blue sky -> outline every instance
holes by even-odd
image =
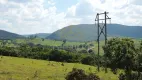
[[[94,23],[94,19],[97,13],[108,11],[109,13],[109,15],[112,19],[111,23],[115,23],[127,25],[135,25],[142,26],[142,0],[0,0],[0,29],[16,33],[20,34],[24,34],[43,33],[51,33],[57,30],[67,26],[69,25],[86,24],[92,24]]]
[[[54,2],[56,7],[58,8],[57,11],[62,12],[63,10],[63,12],[67,10],[70,6],[74,5],[79,1],[77,0],[53,0],[53,2]],[[47,1],[48,3],[48,0]],[[45,5],[46,5],[46,4],[45,3]]]

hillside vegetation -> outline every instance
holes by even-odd
[[[2,30],[0,30],[0,39],[16,39],[28,37],[29,38],[35,38],[33,37],[40,38],[44,38],[54,40],[60,40],[75,41],[80,42],[93,41],[97,41],[98,36],[97,35],[97,30],[98,30],[96,25],[92,24],[81,24],[77,25],[72,25],[65,27],[64,28],[54,32],[55,33],[50,34],[46,33],[40,33],[36,34],[22,35],[23,36],[13,33]],[[142,37],[141,33],[142,31],[142,27],[140,26],[129,26],[117,24],[108,24],[107,27],[108,37],[127,37],[136,38],[138,39]],[[104,40],[104,36],[102,34],[100,40]]]
[[[23,38],[25,37],[14,33],[8,32],[9,31],[0,30],[0,39],[14,39]]]
[[[97,38],[97,26],[96,26],[93,24],[82,24],[78,25],[74,25],[68,26],[64,28],[53,33],[46,38],[48,39],[59,40],[63,40],[65,39],[69,41],[92,41],[97,40],[98,36]],[[142,33],[142,27],[138,26],[128,26],[117,24],[108,24],[107,27],[108,36],[111,37],[128,37],[137,38],[141,38],[142,36],[141,31]],[[101,40],[105,39],[103,38],[105,37],[101,36]]]

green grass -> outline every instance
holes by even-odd
[[[64,66],[60,65],[63,63],[59,62],[47,61],[41,60],[27,59],[23,58],[9,57],[5,57],[5,56],[1,58],[1,55],[0,58],[0,80],[65,80],[65,76],[68,75],[66,74],[72,70],[72,68],[77,68],[85,70],[86,73],[88,73],[92,72],[97,74],[101,79],[102,80],[118,80],[118,75],[114,75],[109,69],[108,73],[104,74],[106,73],[103,71],[97,72],[97,68],[93,66],[85,65],[77,63],[64,63]],[[91,70],[88,69],[91,68]]]
[[[47,45],[52,46],[61,46],[63,42],[64,41],[58,41],[45,39],[44,40],[43,42],[41,38],[37,38],[35,39],[17,39],[16,42],[19,43],[24,43],[31,42],[35,44]],[[83,44],[83,42],[69,42],[67,41],[65,45],[66,46],[70,46]]]

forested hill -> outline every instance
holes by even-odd
[[[74,25],[68,26],[53,33],[46,38],[48,39],[52,39],[61,40],[65,39],[69,41],[88,41],[97,40],[97,26],[96,26],[93,24],[81,24],[79,25]],[[118,36],[127,37],[138,38],[142,38],[142,26],[129,26],[117,24],[109,24],[107,25],[108,29],[107,27],[108,36],[111,37]],[[104,37],[100,38],[103,39],[103,38]]]
[[[23,38],[25,37],[14,33],[8,32],[9,31],[0,30],[0,39],[14,39]]]

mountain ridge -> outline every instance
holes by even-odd
[[[47,37],[46,38],[46,39],[50,39],[63,40],[65,39],[69,41],[90,41],[97,40],[97,26],[94,25],[96,24],[81,24],[77,25],[72,25],[68,26],[56,31]],[[108,36],[113,37],[123,36],[126,37],[138,38],[142,38],[142,26],[130,26],[118,24],[107,24],[107,28]],[[102,37],[101,35],[101,39],[104,39],[103,35]]]
[[[0,39],[12,39],[25,38],[24,36],[14,33],[3,30],[0,30]]]

